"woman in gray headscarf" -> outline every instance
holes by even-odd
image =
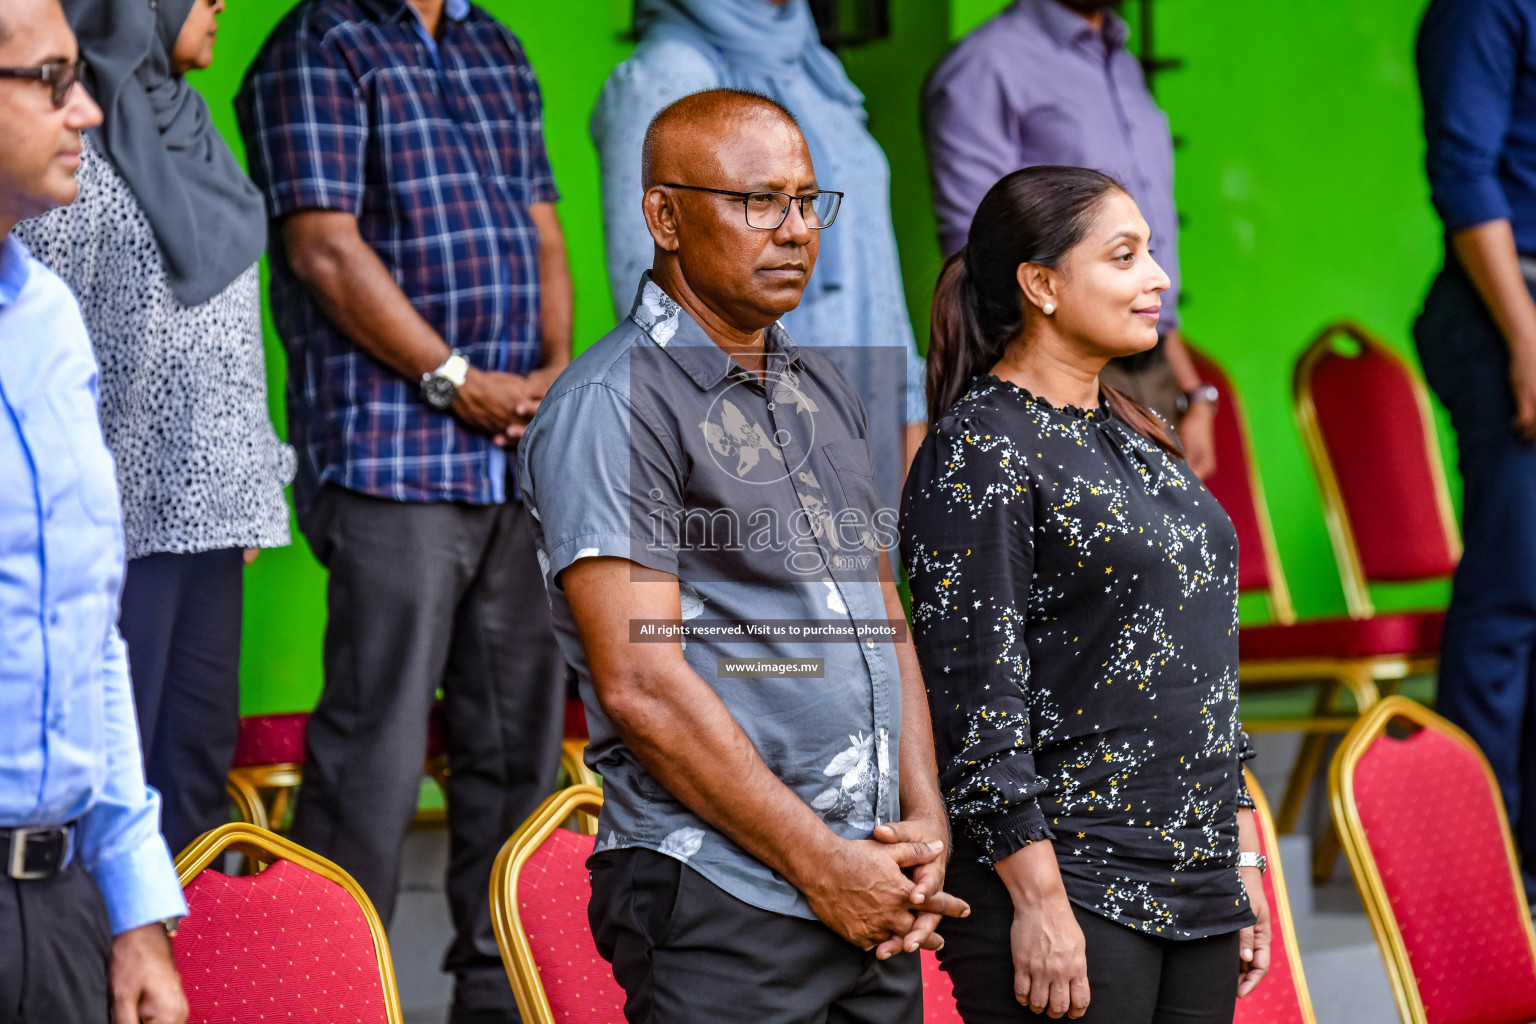
[[[161,792],[163,832],[173,851],[229,817],[225,786],[240,721],[238,675],[245,552],[289,543],[288,516],[283,490],[294,474],[294,452],[276,437],[267,412],[257,261],[265,248],[267,219],[263,201],[212,124],[206,104],[183,75],[209,65],[223,0],[61,0],[89,67],[85,82],[105,113],[101,129],[86,134],[76,203],[19,226],[16,235],[70,284],[79,299],[101,369],[101,425],[117,463],[128,561],[120,626],[127,642],[148,782]]]

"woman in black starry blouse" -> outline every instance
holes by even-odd
[[[955,831],[948,886],[974,908],[970,918],[946,922],[942,958],[967,1024],[1033,1019],[1030,1011],[1123,1024],[1231,1021],[1237,994],[1256,986],[1268,964],[1268,918],[1257,866],[1239,868],[1239,851],[1259,849],[1240,764],[1248,748],[1238,720],[1235,533],[1228,518],[1179,456],[1178,442],[1161,420],[1097,381],[1107,360],[1153,347],[1166,276],[1151,255],[1147,226],[1131,198],[1111,178],[1082,168],[1038,167],[1013,173],[994,186],[978,209],[966,247],[946,264],[935,300],[929,377],[932,428],[907,477],[903,554],[911,580],[915,640],[928,686],[942,786]]]

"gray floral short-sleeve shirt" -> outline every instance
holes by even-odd
[[[558,576],[581,557],[616,556],[678,577],[682,599],[681,622],[631,622],[630,642],[680,642],[687,662],[715,691],[771,770],[843,838],[867,838],[877,824],[900,818],[896,760],[901,728],[900,680],[893,639],[904,634],[905,621],[888,621],[877,570],[881,549],[896,547],[897,510],[881,504],[871,467],[863,408],[851,385],[821,352],[798,348],[780,326],[769,329],[766,379],[743,370],[647,276],[630,318],[577,359],[551,388],[520,446],[524,500],[530,510],[562,650],[579,675],[591,733],[588,761],[605,779],[605,797],[597,848],[643,847],[679,858],[736,898],[769,911],[814,918],[802,893],[691,812],[647,772],[617,734],[594,696],[589,668]]]

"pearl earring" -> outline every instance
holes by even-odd
[[[1052,303],[1047,302],[1042,308],[1042,311],[1045,315],[1050,316],[1055,312],[1056,306]]]

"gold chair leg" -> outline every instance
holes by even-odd
[[[1340,849],[1340,839],[1336,824],[1330,815],[1326,826],[1313,852],[1312,869],[1314,883],[1326,883],[1331,877]]]
[[[269,820],[264,803],[257,788],[237,772],[233,772],[227,777],[226,790],[241,820],[246,823],[265,829],[269,829]]]
[[[1279,810],[1274,821],[1277,834],[1288,834],[1295,830],[1304,801],[1321,764],[1327,734],[1309,732],[1304,735],[1290,774]],[[1314,713],[1318,717],[1329,714],[1340,690],[1340,681],[1330,681],[1320,687]]]

